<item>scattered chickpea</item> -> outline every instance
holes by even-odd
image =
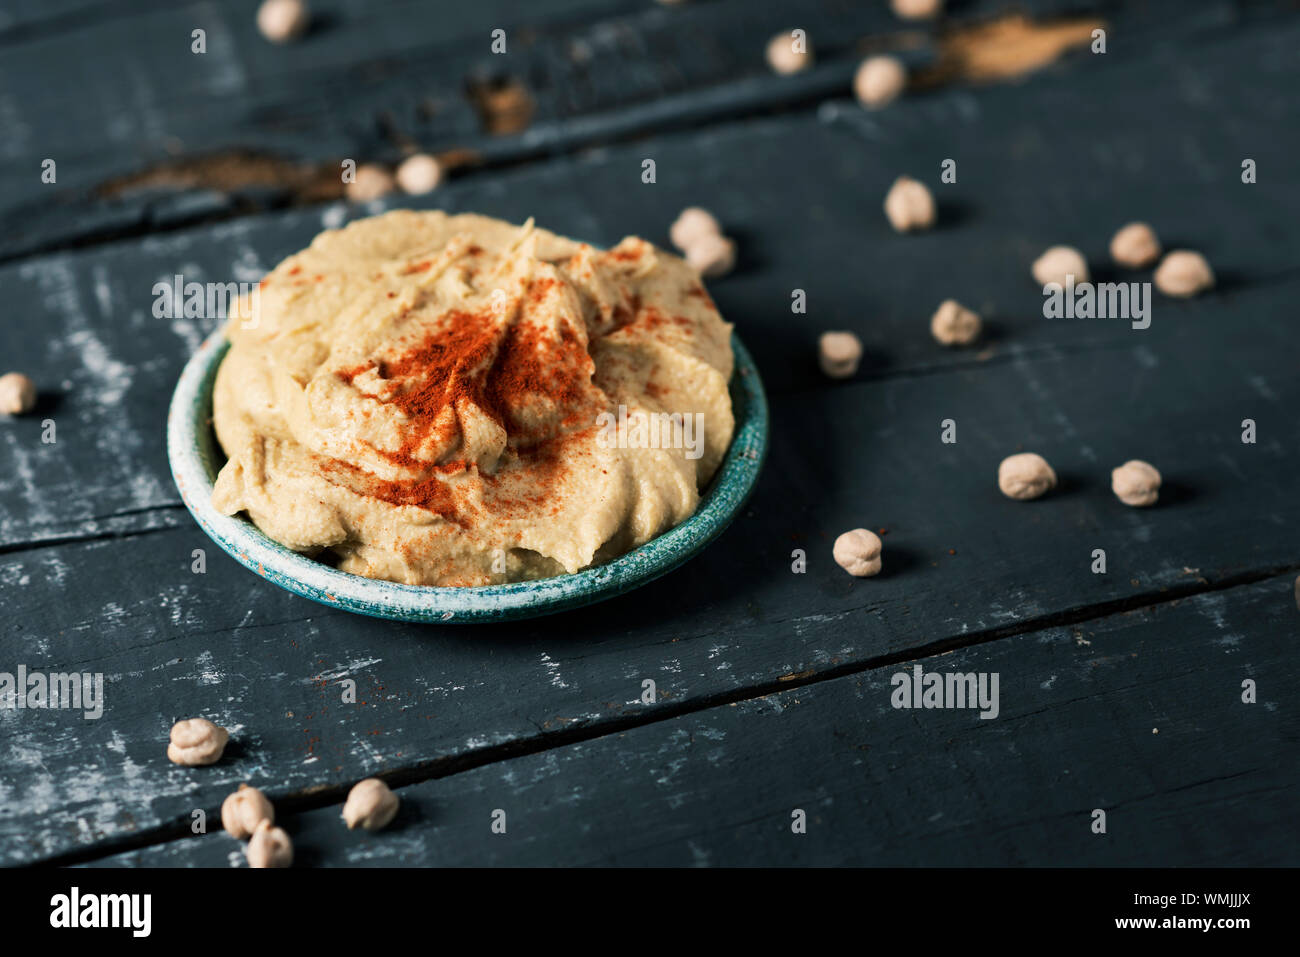
[[[895,15],[903,19],[911,20],[930,19],[937,17],[942,11],[944,5],[943,0],[892,0],[891,5]]]
[[[0,414],[17,415],[28,413],[35,407],[37,396],[36,386],[28,376],[17,372],[12,372],[0,376]]]
[[[227,730],[204,718],[191,718],[176,723],[171,729],[167,755],[173,763],[188,766],[212,765],[221,758],[229,738]]]
[[[670,240],[679,250],[686,252],[703,236],[721,235],[721,229],[717,219],[708,211],[699,207],[688,207],[681,212],[670,228]]]
[[[1160,256],[1161,246],[1155,232],[1148,224],[1141,222],[1133,222],[1121,228],[1113,237],[1110,244],[1110,253],[1115,262],[1121,266],[1134,269],[1144,268],[1155,262]]]
[[[349,829],[361,828],[372,831],[382,829],[390,823],[396,814],[400,803],[398,796],[381,779],[370,778],[361,781],[351,789],[343,808],[342,815]]]
[[[942,302],[932,318],[930,326],[933,337],[942,345],[968,345],[976,339],[982,329],[982,322],[979,314],[950,299]]]
[[[926,230],[933,226],[936,216],[934,199],[928,188],[923,183],[906,176],[900,176],[893,184],[884,201],[884,210],[893,228],[899,232]]]
[[[290,838],[283,829],[272,826],[271,821],[263,819],[256,827],[246,848],[246,857],[250,868],[286,868],[291,866],[293,861],[293,847]]]
[[[224,829],[235,838],[242,840],[248,838],[257,828],[262,821],[274,823],[274,809],[270,802],[260,790],[241,783],[237,791],[230,794],[223,802],[221,809],[221,818]]]
[[[257,25],[264,37],[274,43],[285,43],[302,35],[306,30],[310,20],[310,13],[304,0],[264,0],[257,12]]]
[[[880,573],[882,543],[879,536],[867,529],[859,528],[844,533],[837,537],[833,547],[833,556],[835,561],[850,574],[856,577],[870,577]]]
[[[1090,278],[1086,259],[1077,249],[1067,246],[1053,246],[1046,250],[1032,265],[1032,274],[1038,285],[1045,286],[1050,283],[1056,283],[1064,286],[1068,276],[1072,276],[1075,283],[1087,282]]]
[[[396,172],[396,183],[406,193],[412,195],[422,195],[430,192],[438,186],[442,177],[442,167],[436,158],[427,154],[415,154],[402,161]]]
[[[346,193],[349,200],[355,202],[366,202],[377,199],[393,191],[395,184],[393,177],[384,167],[374,164],[363,164],[356,169],[353,182],[346,184]]]
[[[729,273],[734,267],[736,255],[734,241],[720,235],[715,234],[698,237],[686,252],[686,262],[707,278],[715,278]]]
[[[1159,489],[1162,483],[1161,475],[1153,466],[1143,460],[1131,460],[1112,470],[1112,489],[1121,502],[1129,506],[1140,507],[1152,505],[1157,501]]]
[[[901,61],[891,56],[874,56],[868,58],[861,63],[854,75],[853,86],[854,93],[859,102],[869,108],[881,108],[894,100],[905,90],[907,79],[906,70]]]
[[[1215,277],[1208,263],[1202,255],[1196,252],[1187,250],[1173,250],[1166,255],[1154,273],[1154,281],[1157,288],[1166,295],[1182,298],[1192,297],[1215,285]]]
[[[1057,484],[1056,474],[1044,458],[1034,453],[1020,453],[1009,456],[1001,462],[998,472],[998,485],[1003,494],[1011,498],[1021,500],[1029,500],[1038,498]]]
[[[821,334],[819,341],[819,360],[822,371],[831,378],[849,378],[856,373],[863,351],[861,341],[854,333],[841,331],[833,331]]]
[[[807,44],[802,52],[795,50],[795,40],[790,31],[776,34],[769,42],[766,53],[768,64],[777,74],[788,75],[800,72],[808,68],[813,61],[811,46]]]

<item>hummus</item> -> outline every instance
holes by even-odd
[[[396,211],[318,235],[309,248],[283,261],[260,285],[251,321],[227,323],[231,347],[216,377],[214,404],[215,432],[229,459],[217,478],[212,503],[225,514],[244,512],[271,538],[358,575],[413,584],[471,586],[564,574],[609,560],[659,535],[691,515],[731,441],[734,425],[728,387],[733,364],[729,330],[694,271],[680,259],[631,236],[605,252],[536,228],[473,215]]]

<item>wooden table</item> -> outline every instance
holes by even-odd
[[[219,802],[244,780],[269,793],[304,865],[775,864],[1296,865],[1296,833],[1300,425],[1297,117],[1300,17],[1289,3],[1068,0],[1022,2],[1038,26],[1008,19],[1001,1],[952,3],[944,29],[898,22],[881,2],[718,0],[669,7],[642,0],[422,4],[405,0],[315,0],[317,24],[300,43],[275,48],[255,33],[254,4],[17,0],[0,17],[0,366],[30,373],[42,388],[36,415],[0,422],[0,670],[103,673],[107,708],[98,721],[67,710],[0,710],[0,845],[5,863],[243,866],[239,844],[219,830]],[[739,268],[709,288],[760,364],[772,407],[772,449],[756,494],[729,532],[685,568],[618,600],[549,619],[487,627],[421,627],[349,616],[290,595],[249,574],[208,542],[179,501],[163,451],[165,408],[182,365],[216,321],[153,317],[156,281],[253,281],[324,228],[394,206],[482,212],[607,244],[634,233],[662,243],[678,209],[706,204],[740,242]],[[1202,250],[1219,276],[1213,292],[1186,302],[1155,295],[1150,329],[1119,320],[1046,320],[1028,265],[1049,244],[1078,245],[1102,280],[1150,280],[1109,267],[1109,237],[1135,218],[1152,222],[1168,246]],[[415,147],[442,153],[457,169],[436,193],[355,207],[339,198],[340,159],[393,162]],[[1000,711],[894,709],[892,677],[923,670],[999,675]],[[849,79],[865,51],[901,48],[918,88],[889,108],[867,113],[849,96]],[[233,731],[226,759],[210,768],[180,769],[164,758],[170,723],[202,713]],[[349,833],[338,819],[349,786],[375,774],[399,788],[403,811],[387,832]],[[887,186],[903,172],[927,181],[940,201],[936,230],[900,238],[880,212]],[[1045,454],[1062,479],[1052,495],[1025,505],[998,494],[997,462],[1022,448]],[[988,333],[975,349],[944,350],[928,336],[928,316],[948,296],[983,312]],[[857,525],[884,530],[884,573],[853,580],[830,559],[834,536]],[[1156,508],[1127,509],[1109,491],[1109,470],[1130,457],[1151,460],[1166,477]],[[816,369],[816,339],[823,329],[853,329],[867,353],[855,379],[831,382]],[[778,78],[763,63],[766,39],[792,25],[807,29],[818,55],[811,72]],[[1063,43],[1106,29],[1106,53]],[[506,29],[507,54],[490,53],[493,29]],[[806,290],[807,314],[791,313],[792,290]],[[57,161],[57,183],[41,183],[43,159]],[[342,703],[343,678],[357,682],[357,704]],[[958,442],[941,442],[942,420],[956,420]],[[192,834],[194,811],[205,811],[210,834]],[[643,159],[656,160],[656,183],[641,183]],[[947,158],[957,160],[957,182],[939,182]],[[1256,161],[1257,183],[1242,183],[1242,160]]]

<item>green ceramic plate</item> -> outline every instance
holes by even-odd
[[[723,531],[741,509],[757,480],[768,446],[768,411],[758,371],[739,339],[733,336],[735,371],[730,386],[737,429],[729,451],[694,515],[668,532],[609,563],[572,574],[524,582],[468,588],[417,586],[374,580],[346,573],[293,551],[270,539],[246,518],[221,515],[211,506],[211,490],[224,457],[211,427],[213,383],[229,344],[220,330],[207,339],[185,367],[171,401],[168,423],[168,453],[173,475],[184,502],[206,534],[243,565],[282,588],[325,605],[375,617],[422,622],[459,623],[511,620],[548,614],[612,598],[665,574],[697,554]]]

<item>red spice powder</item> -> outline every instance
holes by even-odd
[[[632,247],[627,249],[619,248],[609,251],[604,255],[609,259],[620,262],[638,261],[642,257],[643,247]]]
[[[702,285],[694,285],[687,290],[687,295],[692,297],[701,299],[708,307],[716,309],[714,302],[706,290]]]
[[[478,312],[452,311],[410,349],[393,359],[370,362],[336,372],[339,379],[349,384],[362,373],[374,367],[382,379],[392,380],[397,389],[388,401],[399,408],[409,423],[397,452],[379,451],[393,463],[419,471],[423,478],[402,483],[368,476],[366,493],[397,505],[416,505],[449,517],[455,514],[455,502],[438,474],[470,468],[471,463],[452,461],[433,470],[415,455],[438,427],[456,427],[447,409],[457,410],[462,402],[473,403],[505,428],[513,446],[524,447],[553,437],[523,435],[521,413],[539,397],[554,404],[566,424],[586,421],[581,412],[595,365],[575,330],[565,323],[556,338],[527,314],[541,304],[558,282],[548,277],[531,284],[526,293],[521,314],[506,327],[490,309]]]
[[[644,325],[648,328],[655,329],[660,328],[670,323],[683,328],[689,328],[693,326],[692,320],[685,316],[668,316],[658,309],[652,306],[647,306],[639,311],[635,322]]]
[[[381,479],[358,467],[340,460],[327,460],[322,467],[341,476],[344,484],[363,494],[400,506],[414,505],[440,515],[459,524],[456,502],[452,487],[435,474],[414,481],[402,482]]]

